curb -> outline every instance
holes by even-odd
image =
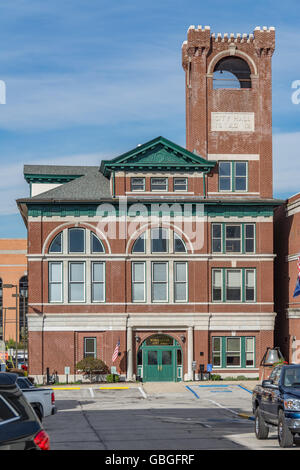
[[[254,420],[254,416],[252,415],[247,414],[243,413],[238,413],[238,416],[245,419],[252,420],[252,421]]]

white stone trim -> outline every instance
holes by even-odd
[[[112,331],[121,330],[125,331],[129,327],[136,329],[152,330],[159,329],[168,330],[194,328],[195,330],[224,331],[252,331],[273,330],[276,313],[219,313],[214,313],[210,314],[206,313],[152,313],[148,314],[144,313],[133,314],[117,314],[112,312],[107,314],[72,314],[60,313],[40,315],[32,314],[28,314],[28,328],[29,332],[40,331]]]
[[[238,161],[259,161],[261,155],[257,154],[207,154],[207,159],[209,160],[213,160],[220,161],[218,160]]]

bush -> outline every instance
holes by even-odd
[[[220,381],[222,380],[221,375],[216,374],[212,374],[210,378],[210,380],[215,381]]]
[[[118,382],[120,381],[119,375],[115,374],[108,374],[106,377],[106,381],[109,383]]]
[[[104,361],[90,357],[88,357],[83,359],[76,364],[76,368],[78,371],[82,371],[85,375],[90,375],[90,379],[92,382],[92,376],[95,375],[102,374],[106,374],[110,371]]]

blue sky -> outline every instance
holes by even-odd
[[[95,0],[0,0],[0,80],[5,81],[7,89],[7,103],[0,106],[0,157],[1,167],[0,200],[0,238],[26,237],[25,227],[16,207],[15,199],[29,194],[22,172],[23,164],[99,164],[102,158],[111,158],[159,135],[185,146],[184,72],[181,66],[181,47],[190,25],[210,25],[212,32],[249,33],[257,26],[276,26],[276,51],[273,57],[273,138],[274,160],[274,196],[284,198],[299,191],[300,157],[300,106],[292,103],[292,82],[300,79],[300,9],[297,1],[265,1],[234,0],[207,2],[196,0],[167,0],[159,1],[115,0],[111,1]]]

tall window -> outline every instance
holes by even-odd
[[[96,358],[97,356],[97,347],[96,338],[92,337],[88,337],[84,338],[84,356],[85,358],[88,357]]]
[[[69,302],[85,302],[85,262],[70,262],[69,265]]]
[[[146,263],[144,262],[133,262],[132,265],[132,301],[135,302],[144,302],[146,299]]]
[[[20,339],[25,339],[27,335],[27,324],[28,302],[28,280],[27,276],[24,276],[20,279],[19,284],[19,295],[20,293],[19,302],[19,333]]]
[[[84,228],[73,227],[65,229],[54,237],[49,246],[49,261],[48,268],[49,272],[48,281],[49,302],[72,303],[84,303],[105,302],[105,262],[101,260],[101,254],[105,253],[104,245],[98,236],[91,230]],[[84,258],[84,263],[82,260],[82,254],[89,255]]]
[[[224,162],[219,161],[219,191],[234,192],[244,192],[248,190],[248,162],[240,162],[236,161],[232,162]]]
[[[168,302],[168,262],[152,262],[152,302]]]
[[[49,293],[48,291],[49,298],[49,302],[62,302],[62,262],[50,262],[49,265]]]
[[[187,285],[188,287],[187,278],[187,263],[185,262],[175,262],[174,265],[174,301],[177,302],[186,302],[188,299],[188,292]]]
[[[92,268],[91,279],[92,289],[91,296],[92,302],[104,302],[105,298],[105,263],[103,262],[92,262]]]

